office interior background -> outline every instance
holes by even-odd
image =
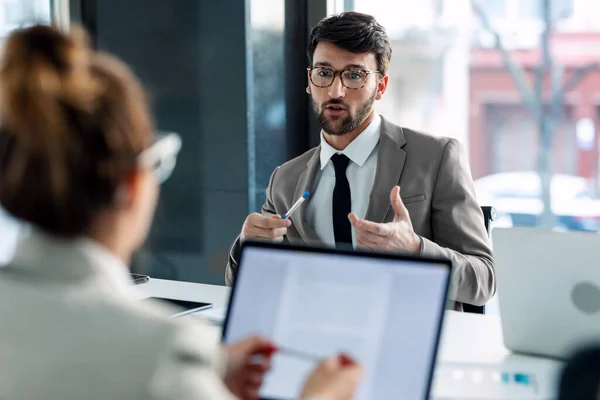
[[[230,244],[238,234],[248,213],[260,210],[271,171],[280,164],[318,144],[320,129],[312,114],[309,97],[305,94],[307,58],[305,50],[310,27],[329,14],[350,10],[373,14],[387,30],[393,45],[389,87],[384,99],[377,106],[380,113],[395,123],[435,135],[457,137],[468,151],[479,202],[497,208],[496,226],[542,226],[549,229],[600,231],[600,131],[600,9],[594,0],[227,0],[218,1],[186,0],[0,0],[0,27],[3,37],[13,28],[34,22],[50,23],[54,19],[69,20],[86,26],[96,47],[112,52],[130,64],[148,90],[158,130],[179,132],[184,142],[173,177],[165,184],[150,238],[134,260],[134,269],[158,278],[218,284],[224,284],[224,270]],[[18,229],[25,229],[0,210],[0,260],[8,260]]]

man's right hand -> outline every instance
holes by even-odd
[[[331,400],[350,400],[354,395],[362,375],[362,368],[353,360],[347,356],[342,355],[323,360],[312,372],[306,381],[303,388],[301,398],[321,398]]]
[[[283,219],[278,215],[268,217],[258,213],[253,213],[248,216],[244,222],[240,238],[241,240],[254,239],[268,240],[278,242],[282,241],[287,232],[287,228],[292,225],[290,219]]]

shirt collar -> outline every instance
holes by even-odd
[[[337,150],[327,143],[322,132],[320,142],[321,146],[320,155],[320,165],[322,171],[333,155],[339,153],[346,155],[350,160],[359,166],[363,166],[367,159],[376,147],[380,137],[381,117],[376,113],[374,118],[371,122],[346,148],[341,151]]]

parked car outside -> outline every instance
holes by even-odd
[[[530,227],[537,226],[544,207],[541,197],[541,183],[538,173],[531,171],[519,171],[499,173],[486,176],[475,181],[476,192],[480,203],[495,207],[499,215],[506,215],[510,217],[513,226]],[[551,206],[553,214],[557,217],[556,229],[584,231],[600,231],[600,199],[595,193],[593,182],[585,178],[566,174],[554,174],[551,181]]]

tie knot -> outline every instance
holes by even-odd
[[[334,154],[331,158],[332,161],[335,169],[336,175],[336,176],[341,173],[345,175],[346,170],[350,161],[350,160],[346,155],[342,154]]]

